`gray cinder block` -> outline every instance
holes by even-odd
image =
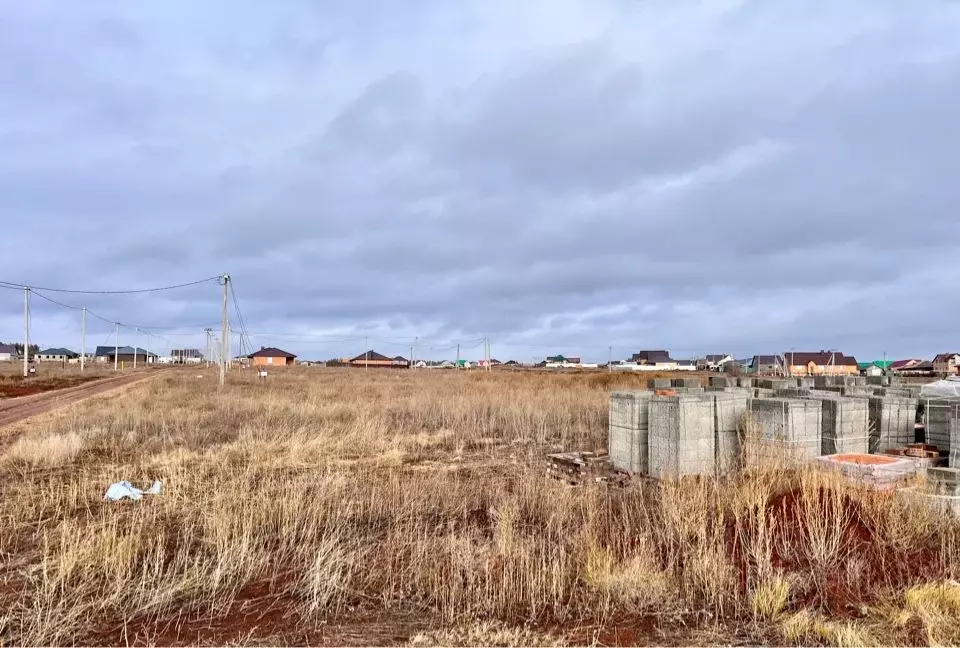
[[[650,401],[649,436],[649,475],[659,478],[673,478],[688,475],[714,474],[715,470],[714,402],[712,397],[682,394],[675,396],[654,396]]]
[[[653,394],[649,391],[620,391],[611,394],[608,433],[608,452],[610,460],[615,468],[638,474],[648,474],[649,402]]]
[[[738,469],[741,450],[739,441],[742,421],[747,410],[749,398],[745,392],[725,392],[712,394],[714,409],[714,418],[716,453],[715,465],[718,472],[722,474]]]
[[[871,431],[870,450],[874,452],[883,452],[889,449],[901,447],[914,442],[918,400],[896,396],[869,396],[869,422]]]
[[[772,398],[768,399],[755,399],[749,402],[749,424],[743,439],[745,461],[749,467],[761,467],[765,462],[780,461],[798,463],[820,456],[822,441],[822,404],[816,400]]]

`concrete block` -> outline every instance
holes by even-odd
[[[775,466],[780,463],[796,464],[819,456],[821,451],[822,404],[816,400],[772,398],[750,400],[748,407],[748,425],[743,438],[743,454],[747,467]]]
[[[869,401],[865,398],[842,398],[820,398],[822,409],[822,429],[821,452],[826,455],[846,453],[868,453],[870,436]]]
[[[798,386],[795,380],[781,379],[773,379],[765,378],[756,380],[756,386],[759,388],[774,390],[781,389],[785,389]]]
[[[737,387],[737,379],[733,377],[721,376],[714,377],[709,377],[709,386],[714,387]]]
[[[659,478],[673,478],[688,475],[715,474],[716,450],[714,416],[714,399],[708,396],[682,394],[675,396],[655,396],[650,400],[649,419],[649,475]]]
[[[915,438],[915,429],[918,401],[914,399],[894,396],[869,396],[870,450],[874,452],[884,452],[891,448],[901,447],[914,442]]]
[[[668,389],[672,387],[672,382],[670,379],[662,378],[657,378],[649,381],[649,385],[651,389]]]
[[[712,398],[714,407],[714,417],[716,458],[715,463],[717,471],[722,474],[738,469],[741,450],[739,441],[741,429],[748,406],[748,395],[744,392],[715,392],[708,396]]]
[[[701,388],[701,382],[699,378],[674,378],[672,381],[672,387],[679,388]]]
[[[772,389],[758,388],[753,389],[754,394],[754,398],[774,398],[776,395],[776,391]]]
[[[751,377],[737,377],[737,383],[739,387],[750,388],[755,387],[755,379]]]
[[[795,379],[799,388],[808,389],[813,389],[815,386],[815,381],[813,377],[798,377]]]
[[[648,474],[649,402],[653,395],[651,391],[620,391],[611,394],[608,433],[608,452],[610,460],[615,468],[638,474]]]
[[[926,472],[928,491],[938,495],[960,496],[960,468],[938,467],[928,468]]]
[[[843,453],[824,456],[817,459],[818,465],[823,468],[837,471],[847,479],[861,485],[882,490],[891,490],[901,485],[916,474],[917,466],[914,462],[902,457],[861,453]]]
[[[809,396],[810,390],[808,389],[796,387],[780,389],[775,390],[775,397],[782,398],[800,398]]]
[[[940,495],[927,491],[924,487],[914,486],[895,490],[895,497],[911,507],[924,506],[936,513],[960,518],[960,496]]]
[[[960,454],[960,399],[925,399],[923,403],[926,438],[927,443],[936,446],[942,455],[950,455],[950,466],[960,466],[960,457],[953,457]]]
[[[871,385],[880,386],[885,386],[889,385],[889,380],[887,376],[884,376],[866,376],[866,383],[869,387]]]

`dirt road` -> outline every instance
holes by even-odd
[[[68,404],[74,403],[94,395],[116,388],[152,378],[161,373],[157,371],[127,373],[122,375],[89,382],[78,386],[24,397],[5,400],[0,400],[0,428],[49,411]]]

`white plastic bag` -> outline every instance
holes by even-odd
[[[113,484],[107,489],[104,499],[108,501],[117,501],[128,498],[136,501],[141,499],[143,495],[159,495],[162,490],[162,482],[157,479],[148,490],[142,490],[135,487],[128,481],[124,480]]]

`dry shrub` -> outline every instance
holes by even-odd
[[[755,617],[766,620],[771,620],[780,614],[787,606],[790,590],[789,583],[783,578],[779,576],[772,578],[757,585],[750,596],[750,605]]]
[[[919,620],[922,624],[926,640],[931,645],[957,645],[960,641],[960,590],[960,584],[953,582],[933,582],[912,587],[905,594],[905,608],[908,613]]]
[[[55,433],[37,437],[25,436],[18,439],[3,453],[0,463],[7,464],[12,464],[34,468],[61,466],[72,463],[80,453],[83,447],[83,437],[74,431],[60,434]]]
[[[410,640],[409,645],[416,647],[440,646],[445,647],[500,646],[504,647],[517,646],[562,646],[567,644],[563,639],[550,634],[523,627],[513,627],[497,622],[480,622],[473,624],[418,634]]]

